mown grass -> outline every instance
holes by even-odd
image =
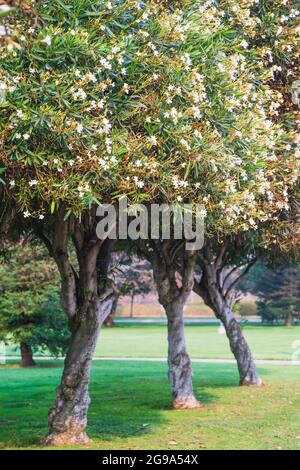
[[[260,372],[267,385],[261,389],[237,387],[238,378],[235,365],[194,364],[194,373],[195,391],[203,406],[201,411],[174,411],[170,409],[170,393],[167,381],[165,363],[114,362],[102,362],[93,364],[91,388],[92,403],[90,408],[88,433],[93,439],[93,449],[256,449],[300,449],[300,392],[299,367],[288,367],[270,366],[260,368]],[[47,431],[46,415],[54,397],[54,388],[59,382],[61,371],[61,363],[45,363],[36,368],[26,370],[8,365],[0,368],[0,448],[26,448],[37,449],[39,440]]]
[[[102,328],[95,355],[99,357],[166,357],[167,351],[167,331],[165,325],[142,324],[125,324],[110,328]],[[299,361],[300,359],[300,327],[266,326],[249,324],[244,327],[244,332],[256,359],[281,359],[290,360],[295,351],[299,349]],[[232,354],[229,348],[227,337],[218,333],[218,325],[197,324],[185,326],[188,349],[191,357],[204,359],[219,358],[232,359]],[[8,355],[14,355],[19,353],[19,349],[9,346],[7,350]]]
[[[167,351],[167,335],[166,326],[139,325],[125,325],[112,328],[102,329],[96,351],[96,356],[107,357],[166,357]],[[300,341],[300,327],[296,326],[290,328],[278,326],[266,326],[249,324],[244,327],[244,332],[254,354],[257,359],[291,359],[296,347],[295,341]],[[232,358],[232,354],[229,348],[227,336],[218,334],[218,325],[190,325],[185,327],[188,348],[190,355],[194,358]]]

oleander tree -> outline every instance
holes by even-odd
[[[260,386],[262,382],[257,371],[251,350],[244,336],[242,328],[234,315],[233,308],[249,275],[255,267],[257,262],[271,263],[284,263],[288,257],[293,258],[299,253],[300,229],[299,219],[290,213],[275,225],[262,224],[257,230],[248,231],[242,234],[226,237],[222,239],[216,239],[206,240],[203,250],[199,253],[196,264],[200,274],[195,277],[194,290],[214,312],[217,318],[222,322],[229,340],[230,348],[237,362],[240,381],[240,385],[253,385]],[[256,282],[260,282],[259,275]]]
[[[100,327],[111,309],[115,290],[109,277],[110,256],[113,241],[95,236],[97,203],[114,203],[118,197],[127,196],[131,204],[161,202],[181,205],[188,202],[202,205],[206,218],[206,235],[244,232],[267,220],[276,220],[279,211],[287,204],[289,190],[297,180],[298,132],[273,118],[282,101],[282,94],[271,85],[275,70],[255,41],[247,43],[242,26],[254,32],[257,22],[246,15],[236,18],[241,7],[234,7],[231,2],[222,2],[217,10],[212,2],[186,0],[173,3],[152,1],[114,0],[46,0],[29,3],[35,15],[16,13],[8,18],[14,39],[1,42],[0,88],[2,93],[0,130],[2,175],[8,200],[13,200],[25,221],[33,224],[58,265],[62,283],[61,298],[71,329],[71,343],[56,401],[49,415],[50,432],[45,441],[49,444],[87,443],[86,426],[89,401],[88,386],[91,360]],[[178,282],[175,270],[171,268],[170,250],[174,252],[175,241],[168,240],[154,262],[154,272],[162,304],[167,312],[169,328],[169,363],[173,397],[183,403],[194,399],[191,382],[191,368],[185,345],[182,316],[184,305],[193,285],[193,269],[197,254],[181,250],[183,282]],[[75,249],[77,259],[74,263],[70,255],[71,242]],[[191,385],[185,387],[185,368]],[[257,2],[239,2],[248,6]]]
[[[258,256],[262,256],[261,243],[261,236],[266,236],[275,248],[284,244],[286,230],[279,222],[275,215],[271,228],[264,229],[261,225],[271,218],[267,210],[258,225],[256,215],[251,221],[247,229],[236,223],[241,216],[247,219],[258,208],[255,191],[247,196],[247,207],[241,211],[239,191],[236,191],[237,199],[226,206],[221,200],[222,215],[231,226],[231,230],[223,230],[219,221],[210,225],[210,233],[200,257],[196,257],[196,264],[202,272],[202,280],[199,285],[199,278],[195,279],[194,288],[215,312],[224,325],[230,342],[231,349],[237,360],[241,385],[261,385],[261,380],[256,369],[251,351],[244,337],[242,330],[232,314],[232,308],[237,297],[239,283],[246,277]],[[223,18],[230,17],[233,28],[239,31],[241,43],[245,49],[254,49],[258,59],[268,78],[269,94],[273,97],[268,110],[269,122],[280,122],[284,129],[293,129],[294,137],[286,140],[286,149],[291,149],[294,142],[295,160],[299,160],[299,101],[293,85],[299,77],[298,51],[299,47],[299,11],[297,2],[273,1],[256,2],[249,0],[237,3],[233,1],[218,2],[208,1],[203,4],[203,15],[211,22],[222,24]],[[180,289],[176,289],[177,283],[178,271],[182,273],[183,257],[176,261],[178,269],[174,269],[174,253],[176,256],[176,244],[165,243],[163,247],[155,246],[157,270],[157,283],[161,292],[160,298],[163,304],[167,305],[166,286],[173,286],[172,298],[176,300],[177,309],[180,304],[177,294],[183,292],[185,283],[180,283]],[[183,320],[179,329],[177,324],[175,330],[169,336],[175,344],[170,346],[174,357],[178,357],[178,351],[181,351],[181,368],[175,366],[175,371],[181,370],[179,377],[184,380],[176,381],[176,372],[169,374],[181,389],[189,390],[192,396],[191,373],[191,364],[186,351],[183,329]],[[256,167],[256,189],[263,192],[268,199],[273,199],[273,191],[269,185],[271,180],[265,175],[265,165]],[[230,59],[225,55],[218,67],[221,72],[234,76],[235,72],[231,62],[236,56],[231,55]],[[285,187],[282,192],[283,198],[276,203],[279,211],[289,211],[289,188]],[[244,100],[248,99],[246,95],[240,94],[231,100],[230,109],[238,113]],[[241,179],[254,181],[250,169],[251,164],[246,171],[242,171],[238,179],[238,186]],[[284,152],[280,152],[276,158],[280,159],[282,165],[286,161]],[[290,231],[295,230],[294,244],[300,229],[293,223],[293,227]],[[241,139],[245,147],[241,152],[247,152],[247,140]],[[274,156],[272,143],[269,150],[271,160]],[[208,283],[206,265],[211,274]],[[257,180],[261,175],[264,181],[259,184]],[[173,277],[168,284],[161,281]],[[279,179],[284,182],[284,171]],[[188,405],[196,404],[192,398]],[[224,182],[229,182],[227,173]],[[258,236],[253,230],[262,232]],[[299,193],[293,198],[299,200]],[[271,136],[266,128],[267,137]],[[180,407],[185,405],[179,400]],[[208,215],[213,209],[209,207]],[[290,235],[287,244],[291,243]],[[245,70],[249,72],[249,64]],[[297,171],[293,180],[297,179]],[[209,175],[215,176],[210,170]]]
[[[292,203],[286,202],[281,205],[284,216],[273,220],[271,225],[254,227],[256,232],[238,233],[233,236],[208,240],[198,262],[202,275],[201,280],[197,279],[194,287],[223,323],[230,342],[231,349],[236,358],[240,374],[240,384],[259,385],[261,381],[257,373],[251,352],[240,327],[232,313],[232,308],[238,294],[240,283],[247,275],[257,259],[262,259],[268,262],[282,253],[295,252],[299,247],[299,224],[296,219],[299,214],[299,190],[291,196],[289,189],[284,193],[289,196]],[[278,102],[271,105],[273,121],[282,123],[285,128],[292,128],[298,136],[294,140],[299,143],[300,102],[299,97],[299,49],[300,15],[298,2],[288,1],[261,1],[257,2],[245,1],[237,5],[233,2],[221,2],[221,5],[226,7],[226,11],[235,18],[236,23],[243,28],[245,47],[255,46],[265,66],[274,72],[269,86],[278,93]],[[299,162],[299,150],[298,145],[294,153]],[[253,206],[249,200],[249,209]],[[232,205],[232,211],[237,209]],[[291,142],[287,142],[288,148]],[[272,197],[271,193],[266,197]]]

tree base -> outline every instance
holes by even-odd
[[[173,401],[172,408],[175,410],[200,409],[202,407],[198,400],[193,396],[188,396],[190,397],[177,398]]]
[[[23,368],[32,368],[36,367],[36,363],[35,362],[31,363],[23,363],[22,361],[21,366]]]
[[[262,387],[264,385],[262,380],[260,378],[252,379],[247,379],[247,378],[242,381],[241,381],[239,385],[245,387]]]
[[[41,444],[47,446],[52,446],[56,447],[63,446],[85,446],[90,445],[92,441],[90,439],[85,432],[76,433],[68,432],[62,433],[51,433],[41,440]]]

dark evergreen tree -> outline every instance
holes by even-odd
[[[7,343],[20,346],[22,366],[26,367],[34,366],[33,352],[47,351],[47,353],[56,356],[65,353],[68,345],[69,333],[67,320],[59,305],[58,284],[58,274],[54,264],[49,258],[45,250],[39,244],[34,246],[22,240],[18,243],[6,246],[6,255],[2,260],[0,267],[0,339]]]
[[[291,325],[294,319],[298,321],[300,314],[300,272],[299,265],[287,264],[281,266],[274,269],[268,268],[261,264],[254,268],[251,276],[243,287],[246,290],[258,296],[258,313],[262,318],[264,322],[271,322],[284,320],[286,325]]]

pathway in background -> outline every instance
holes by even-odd
[[[167,362],[166,358],[139,357],[132,358],[128,357],[95,357],[92,361],[106,361],[145,362]],[[256,364],[261,365],[279,365],[296,366],[300,366],[300,361],[276,360],[255,360]],[[224,364],[234,364],[237,362],[235,360],[225,359],[192,359],[192,363],[201,363]],[[41,361],[64,360],[64,357],[55,358],[48,356],[36,356],[33,358],[37,361]],[[1,357],[0,355],[0,362],[6,359],[13,360],[19,360],[21,356],[9,356],[9,358]]]
[[[166,325],[166,319],[157,317],[157,318],[153,317],[145,318],[141,317],[135,318],[122,317],[118,317],[114,320],[116,324],[159,324]],[[203,317],[199,318],[195,317],[194,318],[190,317],[186,317],[184,320],[185,324],[219,324],[220,322],[218,319],[209,317]],[[245,321],[252,324],[261,324],[261,318],[254,316],[252,317],[248,317],[237,319],[240,321]]]

